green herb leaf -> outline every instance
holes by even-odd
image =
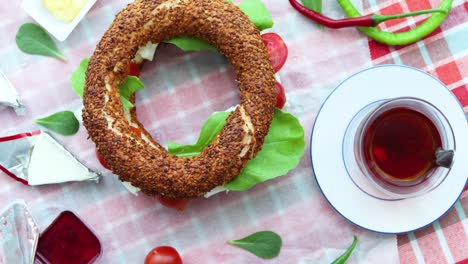
[[[50,37],[41,27],[36,24],[32,23],[24,23],[19,29],[16,35],[16,42],[19,49],[26,53],[54,57],[62,60],[66,60],[66,57],[58,50],[56,45]]]
[[[302,0],[303,5],[306,7],[319,13],[322,14],[322,0]],[[318,25],[320,29],[324,29],[324,26],[322,25]]]
[[[205,123],[202,128],[197,143],[193,145],[179,145],[173,142],[167,142],[168,148],[170,153],[182,157],[187,157],[196,156],[200,154],[204,148],[210,144],[213,140],[220,132],[226,121],[226,120],[230,113],[228,112],[217,112],[210,117]]]
[[[119,89],[121,97],[121,101],[125,110],[133,107],[134,105],[130,102],[130,98],[137,90],[141,90],[144,89],[144,85],[137,76],[128,76],[123,84],[119,84]]]
[[[344,264],[347,260],[355,248],[357,244],[358,240],[356,236],[354,236],[353,241],[351,245],[341,256],[334,260],[331,264]]]
[[[283,175],[298,165],[303,155],[305,148],[304,131],[298,120],[292,115],[276,109],[270,129],[265,139],[262,149],[254,159],[250,160],[245,168],[236,179],[224,185],[225,188],[234,191],[243,191],[249,189],[257,184]],[[168,142],[168,151],[172,154],[183,157],[197,156],[214,138],[221,130],[225,123],[227,116],[231,113],[225,112],[220,112],[210,117],[205,123],[200,133],[199,139],[195,145],[179,145],[172,142]]]
[[[130,98],[136,91],[144,89],[144,85],[137,76],[128,76],[125,81],[124,83],[119,85],[120,95],[127,99],[131,99]]]
[[[36,123],[52,131],[62,135],[68,136],[73,135],[77,133],[79,129],[79,123],[73,112],[69,111],[65,111],[61,112],[58,112],[47,117],[35,120]]]
[[[252,253],[261,258],[270,259],[278,256],[282,245],[282,240],[280,236],[274,232],[270,231],[261,231],[252,234],[244,238],[237,240],[230,240],[227,242],[233,245],[244,249]]]
[[[209,50],[216,50],[216,48],[211,45],[207,42],[203,40],[197,38],[185,36],[181,37],[178,37],[168,41],[167,42],[175,45],[181,49],[185,51],[190,51]]]
[[[268,11],[263,3],[259,0],[244,0],[238,7],[243,11],[260,31],[269,28],[273,27],[273,21]],[[205,41],[197,38],[185,36],[183,37],[178,37],[168,41],[167,42],[175,45],[181,49],[185,51],[214,50],[217,49]],[[225,0],[231,3],[233,1]]]
[[[85,82],[86,72],[89,62],[90,58],[86,58],[81,61],[81,62],[79,67],[72,73],[71,78],[71,85],[74,91],[81,97],[83,97],[83,93]]]
[[[132,76],[128,76],[123,84],[118,85],[121,96],[121,101],[124,109],[128,109],[134,106],[130,101],[130,97],[138,90],[144,89],[144,85],[138,77]],[[74,91],[81,97],[83,97],[83,93],[85,82],[86,73],[90,58],[84,58],[81,62],[79,67],[72,73],[71,80],[71,85]]]
[[[290,170],[296,167],[302,158],[305,148],[304,131],[298,120],[292,114],[285,113],[276,108],[272,123],[261,150],[254,159],[250,160],[247,165],[237,178],[223,186],[229,190],[238,191],[243,191],[249,189],[259,183],[284,175]]]
[[[267,9],[261,0],[245,0],[240,3],[238,7],[244,12],[260,31],[272,27],[274,23]]]
[[[125,111],[126,110],[134,107],[133,103],[130,102],[128,98],[127,100],[126,98],[122,96],[120,97],[122,105]]]
[[[319,13],[322,13],[322,0],[302,0],[303,5],[306,7]]]

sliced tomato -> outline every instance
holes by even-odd
[[[284,106],[286,102],[286,97],[284,87],[278,82],[276,82],[276,97],[277,95],[276,106],[277,108],[282,109]]]
[[[282,68],[285,63],[288,56],[288,49],[285,43],[281,37],[278,34],[274,33],[266,33],[261,35],[263,41],[269,52],[271,64],[275,72],[277,72]]]
[[[130,130],[135,133],[138,137],[141,137],[142,135],[142,130],[141,132],[140,128],[132,126],[130,126]]]
[[[183,212],[189,202],[191,200],[187,199],[172,199],[164,198],[160,196],[156,196],[156,198],[160,203],[162,205],[168,208],[176,209]]]
[[[139,77],[140,73],[140,65],[132,62],[130,62],[129,67],[129,75]]]
[[[97,150],[95,150],[95,153],[98,160],[103,167],[109,170],[111,170],[111,169],[104,160]]]
[[[172,247],[168,246],[161,246],[153,249],[149,252],[145,259],[145,260],[144,264],[183,264],[182,259],[177,251],[177,250]]]

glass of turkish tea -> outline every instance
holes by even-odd
[[[369,193],[382,193],[379,198],[386,198],[393,200],[414,197],[427,193],[441,184],[448,174],[454,159],[455,149],[455,140],[450,124],[442,112],[429,102],[420,99],[408,97],[402,97],[388,100],[369,107],[356,128],[353,143],[353,150],[355,162],[361,174],[369,182],[358,187]],[[377,190],[364,190],[371,187]],[[363,181],[363,179],[358,179],[354,183]]]

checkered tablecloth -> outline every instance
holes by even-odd
[[[369,41],[368,44],[373,64],[383,64],[392,63],[409,65],[423,70],[438,78],[448,86],[459,100],[466,111],[468,108],[468,1],[454,1],[453,10],[441,27],[423,40],[411,45],[395,48]],[[398,245],[401,263],[450,263],[461,262],[468,263],[468,235],[468,221],[466,216],[468,212],[468,196],[466,192],[446,215],[426,228],[404,235],[398,235]],[[384,1],[364,0],[364,9],[368,12],[379,12],[386,14],[413,11],[437,6],[440,1],[419,0],[397,1]],[[407,20],[398,20],[385,23],[382,28],[396,32],[407,30],[411,27],[420,23],[422,18],[416,18]]]
[[[97,263],[142,263],[146,253],[153,247],[160,245],[170,245],[178,249],[186,263],[258,263],[262,260],[226,244],[226,240],[242,237],[253,232],[267,229],[274,230],[282,236],[284,244],[279,257],[266,263],[328,263],[345,250],[355,234],[359,237],[360,242],[349,263],[436,263],[453,263],[468,258],[468,196],[466,192],[447,215],[425,229],[398,237],[367,232],[349,223],[335,212],[321,195],[312,174],[308,147],[300,165],[288,175],[255,187],[247,192],[219,194],[209,199],[200,198],[191,202],[183,213],[162,207],[153,198],[133,195],[124,189],[116,177],[101,167],[95,157],[93,144],[82,127],[77,135],[70,137],[55,137],[89,167],[104,173],[103,180],[98,184],[84,182],[40,187],[27,187],[0,173],[0,208],[17,198],[24,198],[31,207],[33,215],[42,231],[62,210],[72,210],[96,232],[103,246],[103,252]],[[289,58],[280,75],[288,95],[289,110],[299,118],[305,129],[306,142],[309,142],[312,125],[321,103],[337,84],[351,74],[374,64],[401,63],[422,69],[439,78],[453,90],[464,106],[468,106],[468,92],[467,88],[468,62],[468,1],[456,0],[453,11],[440,29],[423,41],[402,48],[390,48],[368,40],[355,29],[321,30],[312,23],[295,12],[286,0],[269,0],[265,2],[275,21],[274,31],[283,37],[289,48]],[[170,140],[180,143],[194,142],[201,126],[211,113],[226,109],[238,103],[238,94],[232,69],[221,55],[211,51],[185,53],[170,45],[161,45],[158,49],[155,62],[145,64],[141,77],[147,88],[137,94],[138,117],[156,140],[163,143]],[[15,44],[15,34],[21,24],[31,20],[19,7],[20,0],[0,5],[0,67],[19,91],[27,108],[25,117],[18,117],[9,109],[0,111],[0,136],[38,129],[32,120],[62,110],[79,110],[82,102],[69,85],[69,76],[83,58],[91,55],[96,44],[117,13],[129,0],[99,0],[67,40],[57,45],[68,57],[68,62],[20,53]],[[399,12],[435,6],[438,0],[433,3],[423,0],[366,1],[357,3],[366,11]],[[336,17],[344,16],[335,1],[324,1],[325,14]],[[411,19],[385,25],[391,30],[400,30],[419,22]]]

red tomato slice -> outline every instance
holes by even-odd
[[[130,130],[134,132],[139,138],[140,136],[141,138],[142,132],[139,128],[132,126],[130,126]]]
[[[282,68],[285,63],[288,56],[288,49],[285,43],[281,37],[278,34],[274,33],[266,33],[262,35],[261,36],[263,41],[266,46],[270,56],[270,60],[272,64],[272,66],[275,72],[277,72]]]
[[[177,250],[172,247],[168,246],[161,246],[153,249],[149,252],[145,259],[145,260],[144,264],[183,264],[182,260]]]
[[[160,203],[162,205],[168,208],[176,209],[180,211],[184,211],[190,199],[173,199],[163,198],[159,196],[156,196],[156,198]]]
[[[130,76],[134,76],[139,77],[140,73],[140,65],[135,63],[130,62],[129,67],[129,74]]]
[[[276,97],[277,95],[276,106],[277,108],[282,109],[284,106],[286,102],[286,97],[284,87],[278,82],[276,82]]]
[[[106,163],[97,150],[95,150],[95,153],[98,160],[103,167],[109,170],[111,170],[111,169]]]

